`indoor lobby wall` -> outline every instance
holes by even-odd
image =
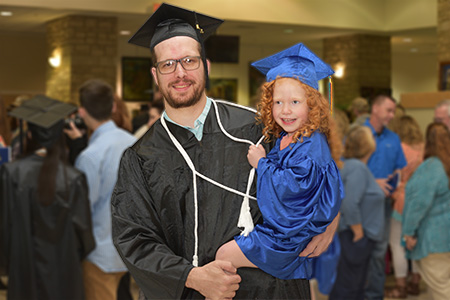
[[[1,34],[0,39],[0,95],[4,101],[9,101],[17,95],[23,94],[32,95],[41,93],[45,93],[47,54],[47,49],[45,35],[13,35]]]
[[[4,95],[36,94],[45,92],[45,86],[47,62],[47,52],[45,36],[13,35],[0,35],[0,78],[0,95],[3,95],[3,99],[10,99]],[[437,91],[438,78],[437,61],[436,55],[419,53],[403,54],[392,53],[392,82],[393,96],[399,100],[402,93]],[[249,62],[258,59],[284,49],[279,46],[266,46],[241,44],[239,60],[239,64],[212,64],[210,78],[234,78],[238,80],[238,103],[249,105]],[[121,42],[118,48],[117,66],[120,70],[120,60],[122,56],[149,57],[149,51],[144,48],[125,45]],[[323,49],[311,49],[321,57]],[[118,86],[120,87],[120,78],[118,78]]]

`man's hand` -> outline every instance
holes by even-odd
[[[363,228],[361,223],[359,224],[355,224],[350,226],[352,231],[354,235],[353,240],[354,243],[358,241],[364,237],[364,233]]]
[[[237,270],[230,262],[217,260],[200,267],[193,268],[188,275],[185,285],[188,288],[196,290],[208,299],[216,300],[217,299],[231,299],[235,296],[236,292],[239,288],[239,284],[242,278],[236,274]]]
[[[72,140],[83,137],[81,132],[75,125],[73,121],[70,121],[70,125],[71,129],[63,129],[64,133]]]
[[[329,225],[324,233],[318,235],[313,237],[311,241],[306,247],[298,256],[305,257],[307,256],[312,257],[316,257],[320,255],[325,252],[332,241],[339,222],[340,212]]]
[[[249,163],[253,168],[257,168],[258,163],[260,159],[261,158],[266,156],[266,153],[264,148],[262,145],[254,146],[256,145],[251,145],[249,148],[248,154],[247,156]]]
[[[377,184],[378,184],[383,191],[386,197],[388,197],[391,193],[393,189],[393,187],[387,183],[389,179],[387,178],[378,178],[380,179],[376,179]]]

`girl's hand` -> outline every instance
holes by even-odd
[[[254,146],[256,145],[251,145],[249,148],[248,154],[247,156],[249,163],[252,167],[257,168],[260,158],[267,156],[264,148],[262,145]]]

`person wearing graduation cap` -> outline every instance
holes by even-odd
[[[40,95],[27,101],[11,111],[10,115],[27,122],[33,144],[37,146],[31,154],[23,158],[0,166],[0,273],[8,274],[8,299],[85,299],[83,284],[81,262],[95,246],[93,235],[87,184],[84,174],[67,164],[63,130],[64,118],[76,110],[75,106]]]
[[[313,236],[323,232],[338,214],[343,193],[343,186],[336,162],[340,165],[340,153],[341,145],[332,120],[329,102],[319,93],[317,81],[333,74],[333,70],[304,45],[301,43],[251,64],[265,75],[268,81],[263,86],[262,99],[259,105],[258,119],[264,124],[263,132],[267,142],[276,137],[276,144],[267,156],[263,146],[249,146],[248,162],[257,169],[257,186],[258,204],[264,219],[248,236],[240,235],[219,249],[216,258],[231,261],[235,267],[257,267],[274,276],[283,279],[312,278],[313,258],[299,256]]]
[[[154,62],[152,74],[164,98],[165,110],[162,116],[135,145],[125,151],[121,161],[118,179],[112,198],[112,221],[114,245],[147,299],[197,299],[201,298],[218,299],[230,298],[241,299],[310,299],[309,281],[302,279],[286,281],[272,276],[259,269],[247,268],[236,269],[230,262],[214,260],[217,249],[240,232],[240,226],[246,232],[254,224],[262,221],[257,202],[248,199],[254,199],[255,187],[252,183],[252,168],[248,163],[246,156],[249,145],[256,144],[261,137],[262,127],[255,123],[255,113],[227,102],[211,99],[206,96],[205,89],[208,79],[209,63],[206,59],[203,42],[221,24],[221,20],[163,3],[130,40],[133,44],[150,48]],[[327,233],[318,236],[309,244],[306,255],[318,255],[327,248],[336,227],[329,226]],[[241,214],[246,221],[241,223]],[[268,151],[270,145],[264,144]]]

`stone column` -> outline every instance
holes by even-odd
[[[340,64],[344,69],[344,73],[342,78],[333,77],[334,85],[334,97],[336,106],[342,108],[346,108],[354,98],[361,96],[369,99],[379,93],[391,93],[391,52],[390,37],[386,36],[381,36],[357,34],[332,38],[328,38],[324,40],[324,59],[335,71]]]
[[[101,17],[72,15],[53,20],[47,23],[47,35],[48,57],[59,53],[61,57],[61,63],[59,67],[47,66],[46,93],[48,96],[65,102],[78,103],[78,89],[81,84],[88,79],[97,78],[103,79],[114,87],[116,82],[117,48],[117,17]]]

